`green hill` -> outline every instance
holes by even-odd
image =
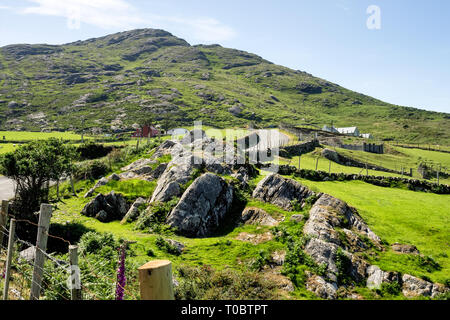
[[[304,72],[276,65],[254,54],[215,45],[203,45],[193,46],[163,30],[143,29],[129,31],[59,46],[49,45],[11,45],[0,48],[0,122],[2,130],[78,130],[84,126],[95,132],[119,131],[129,129],[145,113],[153,113],[158,120],[169,118],[178,122],[177,125],[191,125],[194,120],[203,120],[204,124],[221,128],[232,126],[245,126],[252,122],[264,126],[277,125],[282,122],[296,125],[311,124],[320,127],[333,121],[336,126],[358,126],[362,132],[370,132],[377,138],[419,143],[428,142],[438,144],[450,145],[450,115],[411,108],[392,105],[352,91]]]

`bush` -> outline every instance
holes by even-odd
[[[281,298],[276,293],[276,284],[265,279],[258,273],[248,271],[240,272],[228,269],[220,271],[215,270],[208,266],[196,267],[181,266],[177,269],[178,273],[177,279],[178,283],[175,287],[175,300],[272,300]]]
[[[136,223],[135,229],[139,230],[143,230],[148,228],[153,232],[159,233],[164,230],[163,225],[165,221],[167,216],[173,208],[178,204],[179,198],[174,198],[167,202],[158,202],[152,203],[150,207],[142,214],[141,214]]]
[[[106,233],[88,232],[81,237],[79,244],[80,253],[89,254],[96,254],[100,253],[103,249],[108,248],[116,249],[120,245],[118,241],[116,241],[111,233]]]
[[[77,146],[77,151],[80,155],[80,159],[83,160],[91,160],[101,158],[107,156],[114,148],[111,146],[105,146],[102,144],[97,144],[93,142],[88,142],[84,144],[83,144],[78,147]]]
[[[95,180],[99,179],[103,177],[108,173],[109,169],[107,165],[105,163],[98,160],[93,160],[95,161],[90,161],[82,163],[77,165],[74,175],[76,179],[82,179],[87,180],[85,179]]]
[[[402,287],[399,282],[393,281],[395,282],[387,283],[382,283],[379,292],[382,296],[390,295],[397,296],[401,293],[402,289]]]
[[[175,255],[180,255],[180,251],[174,246],[172,245],[163,238],[162,237],[158,237],[155,242],[156,246],[160,249],[170,254]]]

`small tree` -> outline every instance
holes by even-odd
[[[17,218],[30,220],[36,222],[37,218],[33,213],[39,210],[39,207],[42,202],[48,202],[49,188],[50,181],[59,181],[62,176],[71,174],[74,167],[73,163],[77,156],[74,146],[66,145],[60,140],[56,139],[50,139],[48,140],[35,141],[22,145],[13,152],[5,154],[0,160],[0,173],[15,181],[16,185],[16,196],[12,204],[12,212]]]

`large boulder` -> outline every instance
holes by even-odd
[[[129,207],[125,199],[121,194],[117,194],[112,190],[108,195],[99,194],[84,207],[81,214],[89,217],[93,217],[97,218],[100,222],[108,222],[116,220],[121,220],[128,211]]]
[[[181,186],[192,180],[192,175],[195,169],[201,169],[203,165],[203,160],[200,158],[188,153],[187,155],[181,155],[176,157],[168,164],[166,169],[159,179],[150,202],[165,202],[175,197],[181,196],[182,190]]]
[[[172,211],[168,217],[167,222],[171,227],[175,227],[180,234],[190,237],[203,237],[210,236],[220,225],[231,206],[233,199],[233,188],[227,184],[225,180],[211,173],[207,173],[196,179],[183,195],[176,207]]]
[[[442,285],[429,282],[415,277],[407,274],[404,274],[402,278],[402,292],[406,297],[411,298],[422,296],[434,298],[439,295],[445,293],[449,291],[449,289]]]
[[[352,249],[356,251],[360,248],[365,249],[366,247],[363,241],[359,240],[358,235],[346,229],[351,229],[360,234],[367,237],[376,244],[380,244],[380,238],[368,228],[367,224],[362,219],[354,208],[350,207],[343,201],[326,194],[323,194],[314,204],[310,211],[310,216],[304,228],[305,234],[316,237],[325,241],[331,242],[342,246],[340,236],[335,228],[339,228],[343,229],[348,241],[345,242],[354,244]]]
[[[272,174],[263,179],[256,187],[253,193],[253,197],[264,202],[269,202],[286,210],[292,210],[293,208],[292,202],[296,200],[301,203],[311,196],[316,194],[296,181],[289,179],[287,179],[277,174]]]

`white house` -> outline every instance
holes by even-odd
[[[336,128],[337,131],[341,134],[343,134],[351,136],[359,137],[360,135],[359,129],[356,127],[347,127],[343,128]]]
[[[361,137],[367,139],[372,139],[374,138],[372,134],[368,133],[365,133],[361,134]]]
[[[322,131],[325,131],[334,133],[338,133],[338,132],[334,126],[330,127],[326,125],[322,128]]]

